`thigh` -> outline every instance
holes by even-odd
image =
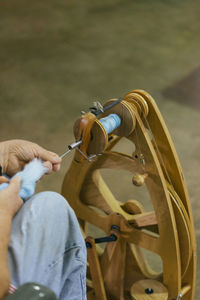
[[[75,272],[77,276],[84,275],[86,266],[86,253],[85,244],[75,214],[65,199],[57,193],[51,192],[44,192],[36,195],[26,202],[13,220],[11,238],[9,248],[9,262],[12,284],[17,287],[23,283],[32,281],[46,285],[54,290],[58,297],[71,274]]]

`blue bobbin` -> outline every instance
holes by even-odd
[[[116,114],[110,114],[109,116],[99,119],[99,121],[103,126],[107,134],[111,133],[113,131],[120,126],[121,122],[121,118]]]

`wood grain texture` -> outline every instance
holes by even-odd
[[[109,142],[107,136],[103,133],[103,138],[98,141],[102,147],[96,145],[93,149],[98,153],[98,149],[104,149],[106,140],[106,147],[101,156],[97,156],[92,162],[81,159],[77,160],[77,152],[63,182],[62,193],[68,200],[76,213],[85,236],[87,236],[87,230],[85,224],[91,224],[101,229],[108,235],[113,232],[112,225],[118,226],[117,242],[107,243],[102,253],[98,252],[98,257],[89,263],[92,275],[97,271],[99,262],[102,274],[101,285],[104,284],[105,292],[110,300],[129,300],[132,285],[141,280],[155,280],[155,284],[164,286],[168,293],[163,292],[164,299],[175,299],[186,285],[182,300],[192,300],[194,296],[196,261],[194,231],[191,209],[186,186],[178,158],[168,131],[159,110],[151,96],[144,91],[136,90],[126,95],[121,103],[105,113],[118,113],[122,119],[122,125],[112,134],[112,138]],[[140,199],[134,200],[128,200],[123,203],[117,200],[102,175],[100,170],[125,170],[129,172],[131,181],[139,188],[143,185],[147,188],[153,207],[153,211],[148,211],[142,206]],[[151,269],[141,249],[145,249],[162,259],[162,274]],[[133,155],[112,151],[114,147],[124,135],[133,145],[134,151]],[[93,129],[91,125],[90,130],[81,129],[85,134],[90,136]],[[84,137],[88,145],[83,147],[87,154],[87,147],[91,142],[88,136]],[[93,134],[98,135],[98,130],[94,128]],[[163,298],[139,298],[137,299],[162,299]],[[92,293],[89,289],[87,296],[91,297]],[[98,120],[93,120],[93,125],[98,124]],[[100,288],[102,287],[94,287],[94,291]],[[93,141],[98,140],[96,135]]]
[[[137,282],[133,284],[133,285],[131,288],[131,296],[136,300],[167,300],[168,298],[168,292],[166,287],[158,281],[152,280],[141,280]],[[149,295],[148,293],[149,290]]]

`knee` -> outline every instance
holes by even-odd
[[[35,195],[28,200],[23,206],[20,211],[20,216],[26,222],[34,224],[38,224],[42,227],[54,228],[56,223],[56,226],[58,226],[58,230],[65,227],[69,228],[69,227],[73,226],[77,227],[77,220],[74,212],[64,197],[59,194],[55,192],[42,192]]]
[[[81,233],[78,221],[75,214],[73,210],[70,206],[65,198],[59,194],[55,192],[42,192],[35,195],[24,204],[24,206],[30,206],[26,208],[31,216],[31,220],[28,221],[37,225],[41,229],[53,233],[58,237],[60,233],[64,239],[64,235],[69,242],[69,246],[73,245],[74,242],[79,244],[80,246],[84,246],[84,241]]]
[[[64,217],[71,214],[74,215],[74,211],[73,210],[70,206],[65,198],[61,195],[55,192],[47,191],[43,192],[41,192],[35,195],[28,201],[30,206],[30,209],[33,209],[37,211],[37,215],[42,214],[43,216],[47,213],[47,216],[55,216],[55,218],[59,216],[61,217],[63,215]]]

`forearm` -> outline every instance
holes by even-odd
[[[11,227],[12,219],[9,215],[3,214],[0,209],[0,300],[4,298],[7,295],[9,287],[10,281],[10,277],[8,265],[8,243],[9,245]]]

